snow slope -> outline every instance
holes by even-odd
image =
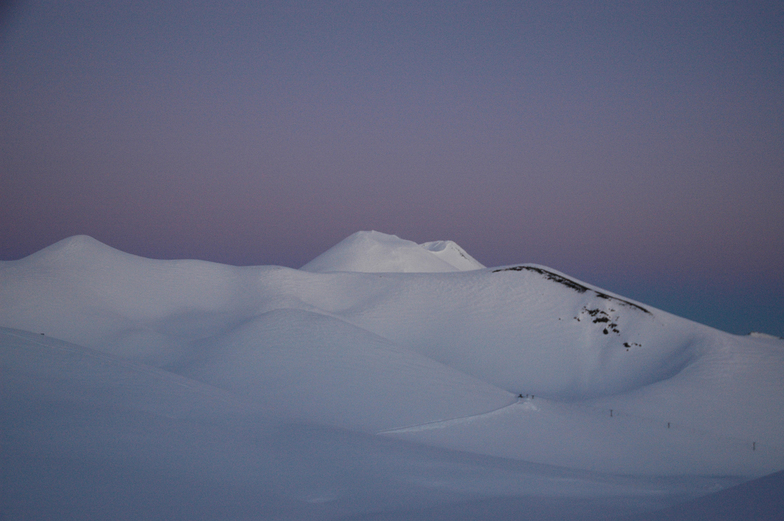
[[[71,237],[22,260],[0,263],[0,356],[2,371],[3,479],[7,519],[73,515],[86,511],[136,512],[128,518],[222,519],[229,518],[290,519],[471,519],[488,515],[494,519],[597,518],[647,512],[784,469],[784,342],[776,338],[733,336],[674,316],[537,265],[484,268],[452,241],[418,244],[376,232],[358,232],[298,270],[272,266],[234,267],[199,261],[159,261],[124,254],[85,236]],[[64,515],[58,490],[76,497]],[[175,499],[179,495],[202,498],[187,509]],[[97,487],[105,491],[91,500],[85,492]],[[238,499],[230,505],[219,499],[227,494]]]

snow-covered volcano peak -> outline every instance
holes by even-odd
[[[448,241],[437,241],[427,242],[419,245],[429,251],[441,259],[447,262],[459,270],[466,271],[485,268],[486,267],[471,256],[455,242],[447,240]]]
[[[455,243],[451,241],[443,241],[429,242],[421,245],[395,236],[375,231],[359,231],[348,237],[302,267],[303,271],[318,272],[446,272],[480,269],[484,267]]]

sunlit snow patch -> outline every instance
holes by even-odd
[[[484,268],[453,241],[441,241],[426,243],[422,245],[390,235],[375,231],[361,231],[353,234],[303,266],[301,270],[315,272],[402,272],[412,273],[465,271]]]

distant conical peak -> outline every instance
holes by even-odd
[[[318,272],[445,272],[474,270],[485,268],[482,264],[475,260],[453,241],[436,241],[420,244],[391,235],[376,231],[360,231],[351,235],[305,265],[301,269],[305,271]]]

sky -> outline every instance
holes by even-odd
[[[0,260],[16,260],[68,236],[84,233],[123,251],[154,258],[194,258],[237,265],[277,264],[297,268],[357,230],[376,230],[419,242],[452,239],[487,267],[526,262],[548,265],[590,283],[738,335],[754,330],[784,335],[784,2],[588,1],[391,2],[18,0],[0,6]]]

